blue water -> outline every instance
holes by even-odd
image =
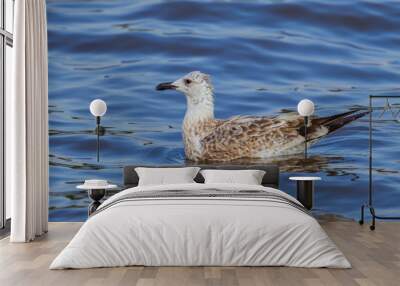
[[[192,70],[200,70],[212,76],[216,94],[216,117],[225,118],[239,114],[272,115],[295,110],[299,99],[308,98],[317,104],[316,115],[323,116],[343,112],[355,107],[367,107],[369,94],[400,94],[400,2],[393,1],[151,1],[100,1],[48,0],[50,146],[50,221],[83,221],[87,218],[86,210],[89,200],[84,192],[80,192],[74,187],[83,180],[90,178],[103,178],[121,184],[122,176],[121,167],[128,164],[180,164],[185,162],[181,134],[181,124],[185,110],[184,96],[173,91],[157,92],[153,89],[157,83],[174,80]],[[316,185],[316,207],[321,211],[350,218],[358,217],[359,207],[367,198],[368,176],[368,118],[362,118],[325,138],[311,148],[309,161],[305,163],[300,156],[274,159],[282,167],[281,189],[293,195],[296,186],[287,179],[292,174],[314,173],[324,179]],[[375,111],[374,119],[386,119],[375,123],[374,173],[375,201],[381,214],[391,214],[400,209],[399,173],[400,167],[400,123],[391,119],[389,112],[379,118],[380,111]],[[108,110],[102,121],[107,133],[101,137],[101,161],[96,163],[96,138],[94,134],[95,121],[89,112],[88,105],[95,97],[107,101]],[[382,101],[375,104],[382,106],[386,103]]]

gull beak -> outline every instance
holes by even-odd
[[[175,89],[178,87],[174,85],[173,86],[173,82],[167,82],[165,83],[161,83],[156,86],[156,90],[157,90],[161,91],[159,90]]]

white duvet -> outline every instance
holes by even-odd
[[[292,206],[260,199],[228,198],[186,198],[181,200],[176,198],[168,198],[121,202],[110,206],[87,220],[72,240],[51,264],[49,269],[107,267],[135,265],[158,266],[278,266],[351,268],[350,264],[341,252],[330,239],[315,219]],[[213,188],[233,190],[264,190],[282,195],[297,202],[294,198],[278,190],[255,185],[209,184],[181,184],[157,186],[137,187],[122,191],[105,201],[100,208],[131,192],[174,190],[201,190],[205,188]]]

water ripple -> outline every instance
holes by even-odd
[[[159,93],[153,89],[158,82],[173,80],[192,70],[200,70],[211,74],[215,88],[215,110],[217,118],[225,118],[239,114],[272,115],[295,111],[298,100],[310,97],[316,104],[318,117],[356,108],[366,108],[369,94],[400,94],[400,70],[400,3],[395,1],[165,1],[48,0],[50,156],[50,220],[85,220],[88,198],[75,190],[74,185],[88,178],[103,178],[117,183],[121,182],[121,167],[128,164],[186,164],[182,145],[181,124],[185,111],[185,100],[183,95],[172,92]],[[319,185],[316,200],[319,209],[347,217],[357,217],[359,206],[365,199],[367,186],[368,122],[363,118],[323,139],[310,150],[311,159],[307,164],[298,156],[259,161],[278,163],[283,170],[281,188],[293,194],[295,186],[286,178],[295,173],[311,173],[324,177]],[[398,144],[400,136],[399,122],[386,117],[374,123],[374,187],[379,190],[378,206],[389,213],[398,206]],[[108,104],[107,114],[101,119],[107,133],[101,138],[101,163],[96,162],[95,120],[88,111],[89,102],[96,98],[103,98]]]

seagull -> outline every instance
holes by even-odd
[[[237,116],[224,120],[214,118],[214,94],[210,76],[198,71],[194,71],[173,82],[160,83],[156,86],[156,90],[165,90],[172,89],[183,93],[186,97],[187,107],[183,122],[183,140],[186,158],[193,161],[226,162],[244,158],[255,159],[262,159],[304,152],[305,134],[304,118],[296,113],[290,113],[271,117],[263,116]],[[315,143],[319,139],[368,113],[357,110],[353,110],[343,113],[321,118],[311,117],[307,126],[307,143]]]

